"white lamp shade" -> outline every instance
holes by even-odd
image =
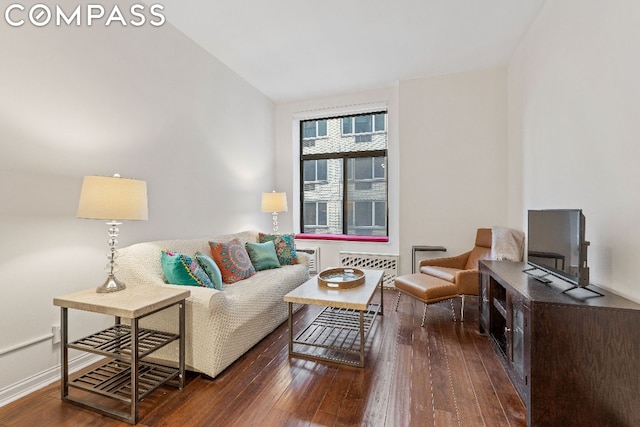
[[[147,188],[145,181],[123,178],[116,176],[112,177],[100,176],[85,176],[83,182],[77,213],[78,218],[109,220],[148,220]]]
[[[262,193],[261,212],[285,212],[288,210],[286,196],[286,192],[274,192],[267,193]]]

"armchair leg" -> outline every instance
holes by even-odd
[[[402,292],[398,292],[398,295],[397,300],[395,306],[395,311],[397,311],[399,304],[400,299]]]
[[[424,307],[423,314],[422,318],[421,327],[424,327],[425,319],[426,321],[427,309],[427,305],[425,302]]]
[[[464,313],[465,299],[465,295],[461,295],[460,298],[461,296],[461,322],[464,322]]]

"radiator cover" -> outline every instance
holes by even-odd
[[[311,275],[319,273],[319,267],[320,263],[319,256],[319,247],[312,247],[306,248],[304,247],[300,248],[296,246],[296,251],[305,253],[309,254],[309,272]]]
[[[399,255],[395,254],[383,254],[356,252],[346,252],[340,251],[340,265],[344,267],[353,267],[367,269],[375,269],[384,270],[383,281],[383,287],[394,289],[394,281],[397,276],[399,269]]]

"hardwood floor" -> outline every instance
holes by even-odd
[[[398,311],[393,311],[397,293],[385,290],[385,315],[380,319],[368,339],[366,365],[364,369],[328,363],[323,363],[288,357],[288,327],[286,322],[213,380],[191,372],[183,391],[164,386],[141,402],[139,426],[389,426],[525,426],[525,408],[492,349],[487,337],[478,333],[477,308],[472,299],[467,305],[464,323],[452,321],[451,303],[445,302],[429,306],[425,328],[420,327],[423,304],[403,295]],[[0,426],[127,426],[127,424],[60,401],[59,382],[0,408]],[[294,330],[298,330],[318,312],[316,307],[305,307],[296,314]],[[453,304],[459,311],[459,300]]]

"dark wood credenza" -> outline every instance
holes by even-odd
[[[573,285],[553,277],[553,283],[543,284],[524,272],[528,264],[503,261],[480,261],[480,275],[479,322],[480,332],[489,334],[493,345],[524,402],[527,410],[527,425],[533,426],[640,426],[640,304],[591,285],[605,296],[599,296],[584,289],[575,289],[566,293],[561,293]]]

